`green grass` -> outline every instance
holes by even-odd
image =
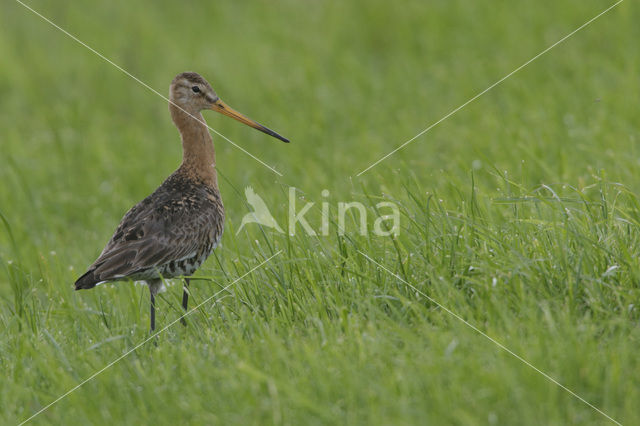
[[[144,345],[35,418],[32,424],[612,424],[608,419],[499,348],[405,284],[404,279],[623,424],[640,424],[640,262],[640,157],[638,123],[640,8],[632,1],[625,2],[361,177],[358,172],[609,6],[609,1],[509,1],[305,2],[300,1],[204,2],[86,2],[68,6],[49,0],[31,0],[29,4],[164,94],[176,73],[191,69],[204,75],[227,103],[293,140],[288,146],[213,113],[205,114],[210,125],[283,173],[281,178],[216,136],[221,189],[228,214],[224,239],[193,284],[194,307],[279,250],[283,252],[191,315],[186,328],[176,324],[158,337],[158,345]],[[8,0],[0,13],[0,364],[0,424],[19,423],[148,337],[148,294],[146,288],[124,282],[75,293],[71,284],[98,255],[125,210],[152,191],[180,162],[181,148],[165,102],[19,5]],[[334,220],[338,201],[362,201],[373,219],[378,200],[393,200],[401,209],[401,232],[397,238],[359,235],[353,222],[341,236],[332,222],[330,236],[284,235],[252,224],[236,235],[242,217],[248,210],[242,190],[250,184],[262,196],[281,225],[286,224],[289,186],[298,187],[299,202],[316,201],[308,221],[319,229],[321,201],[329,201]],[[178,319],[181,291],[175,284],[159,300],[159,326]],[[402,279],[371,263],[360,253],[366,253]]]

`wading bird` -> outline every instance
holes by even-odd
[[[223,231],[224,209],[218,188],[214,145],[201,111],[209,109],[219,112],[285,142],[289,140],[234,110],[221,101],[208,82],[197,73],[185,72],[176,76],[170,85],[169,110],[174,123],[180,132],[183,150],[183,159],[179,168],[172,174],[150,195],[127,212],[110,240],[98,258],[75,283],[75,290],[90,289],[105,281],[134,280],[145,281],[150,291],[150,328],[153,333],[155,327],[155,297],[164,287],[162,280],[166,278],[185,277],[182,306],[187,310],[189,278],[209,256],[220,240]]]

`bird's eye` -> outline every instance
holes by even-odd
[[[193,85],[192,90],[194,93],[198,93],[200,92],[200,88],[198,86],[194,86]]]

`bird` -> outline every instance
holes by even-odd
[[[150,334],[155,331],[155,299],[157,294],[164,290],[163,279],[184,278],[182,308],[187,312],[189,280],[192,275],[211,254],[223,235],[225,212],[218,185],[214,144],[201,110],[213,110],[287,143],[288,139],[236,111],[223,102],[205,79],[195,72],[184,72],[177,75],[170,84],[169,97],[169,109],[172,120],[180,133],[183,151],[181,164],[155,191],[130,209],[124,216],[110,239],[99,256],[75,282],[75,290],[91,289],[100,283],[125,280],[146,282],[150,293]],[[180,319],[185,324],[184,316]]]
[[[249,186],[245,188],[245,195],[248,203],[252,206],[254,211],[245,215],[242,219],[241,224],[235,235],[239,234],[245,225],[249,223],[257,223],[267,227],[274,228],[280,233],[284,233],[276,221],[271,214],[264,201],[258,194],[256,194],[252,187]]]

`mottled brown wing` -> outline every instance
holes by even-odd
[[[134,275],[139,272],[157,267],[173,260],[177,260],[192,256],[197,250],[199,242],[199,235],[189,229],[172,230],[170,225],[171,219],[152,214],[140,221],[127,226],[122,236],[110,244],[108,250],[104,251],[94,264],[94,273],[99,279],[104,280]]]
[[[221,214],[214,204],[215,198],[192,187],[188,192],[167,191],[161,187],[153,194],[132,208],[125,216],[101,254],[89,269],[87,273],[76,282],[76,288],[91,288],[98,282],[133,276],[147,270],[151,270],[171,261],[179,260],[193,256],[210,236],[208,231],[213,223],[220,222],[223,218],[215,216]]]

